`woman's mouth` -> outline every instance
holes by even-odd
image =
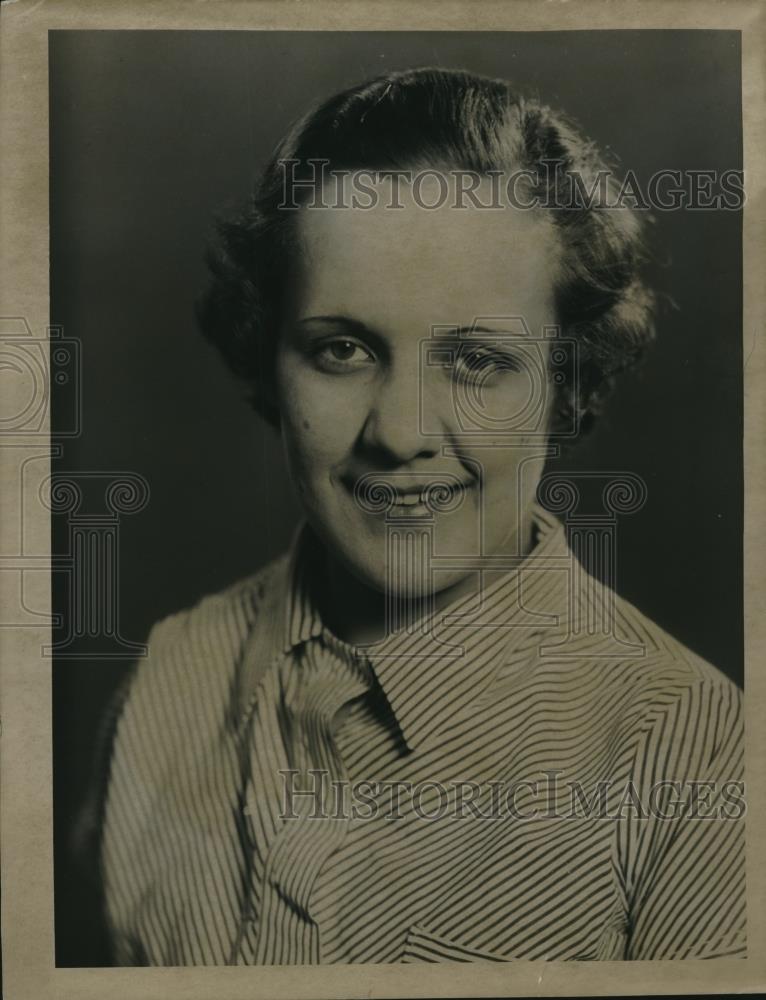
[[[472,484],[460,480],[454,475],[447,473],[440,474],[427,481],[417,482],[395,474],[368,473],[352,482],[345,482],[358,506],[366,513],[396,518],[403,517],[411,518],[432,517],[436,514],[451,512],[459,508]]]
[[[438,505],[434,503],[434,491],[429,485],[412,490],[403,491],[397,489],[392,500],[388,513],[395,516],[407,516],[411,517],[430,516]],[[456,492],[452,486],[440,486],[439,495],[442,501],[452,497]]]

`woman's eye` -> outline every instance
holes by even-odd
[[[313,355],[320,366],[332,371],[352,370],[373,362],[373,358],[369,351],[358,342],[346,339],[338,339],[320,344]]]
[[[522,365],[518,358],[506,351],[483,348],[477,348],[463,347],[459,352],[453,366],[454,373],[458,378],[471,381],[483,381],[504,372],[520,372]]]
[[[351,360],[358,349],[358,346],[348,341],[338,341],[329,345],[329,351],[336,360],[343,361]]]

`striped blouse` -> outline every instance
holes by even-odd
[[[154,626],[146,658],[132,672],[115,726],[101,839],[105,895],[118,965],[178,965],[682,959],[745,956],[744,817],[741,692],[722,673],[693,654],[584,571],[569,549],[562,524],[536,507],[537,545],[516,571],[484,575],[481,600],[471,596],[372,647],[354,649],[328,631],[314,605],[316,542],[304,527],[287,555],[259,573]],[[614,637],[584,626],[606,605],[612,607]]]

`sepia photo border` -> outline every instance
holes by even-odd
[[[592,996],[760,991],[766,988],[766,956],[758,944],[766,939],[766,792],[763,779],[766,772],[766,680],[760,667],[766,653],[763,605],[766,600],[766,366],[764,343],[766,250],[764,220],[766,69],[766,8],[757,0],[721,3],[710,0],[613,0],[454,2],[434,0],[345,2],[276,0],[187,2],[83,0],[5,0],[0,9],[0,318],[22,318],[34,336],[44,336],[49,327],[48,31],[65,29],[216,30],[477,30],[722,29],[742,32],[745,203],[743,224],[744,286],[743,342],[744,378],[745,533],[744,548],[747,816],[748,958],[705,962],[521,962],[456,965],[365,965],[249,968],[71,969],[55,968],[53,893],[51,659],[40,652],[50,641],[50,627],[0,628],[2,754],[0,759],[2,882],[2,940],[5,995],[11,1000],[89,998],[210,998],[397,997]],[[22,511],[23,487],[18,471],[21,454],[50,455],[47,415],[33,435],[0,442],[0,540],[3,552]],[[25,520],[25,540],[33,551],[50,551],[50,510],[38,503],[33,521]],[[0,607],[18,601],[13,574],[0,573]],[[49,583],[44,584],[40,604],[50,610]],[[50,577],[43,560],[37,568],[43,581]]]

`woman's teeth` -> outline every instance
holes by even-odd
[[[419,493],[399,494],[395,502],[397,505],[410,506],[414,506],[426,503],[426,495],[424,491],[423,493]]]

